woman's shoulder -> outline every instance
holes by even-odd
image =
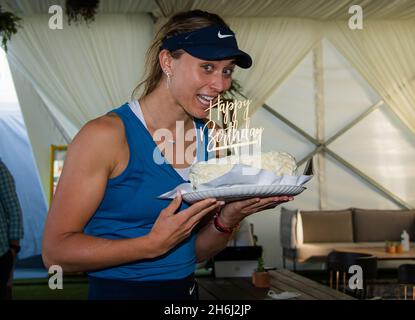
[[[108,148],[116,147],[118,145],[125,143],[125,135],[124,126],[122,120],[114,113],[110,113],[89,121],[84,125],[78,133],[73,140],[71,144],[78,144],[78,143],[97,146],[97,147]]]

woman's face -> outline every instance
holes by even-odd
[[[227,60],[211,61],[201,60],[192,56],[185,52],[177,59],[172,59],[171,70],[172,77],[170,85],[170,91],[177,102],[190,115],[197,118],[206,118],[209,112],[210,103],[215,104],[219,94],[229,89],[231,85],[232,75],[235,65],[232,59]]]

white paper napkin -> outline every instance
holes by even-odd
[[[269,290],[267,294],[270,298],[277,300],[285,300],[295,298],[299,296],[301,295],[299,293],[291,292],[286,291],[278,294],[273,291],[274,290]]]
[[[175,188],[159,196],[158,198],[165,199],[173,199],[179,190],[183,194],[191,192],[209,190],[220,188],[235,186],[275,185],[279,185],[302,186],[314,176],[312,175],[288,176],[290,175],[278,176],[273,173],[273,172],[261,169],[252,168],[252,167],[241,164],[235,164],[230,171],[223,175],[204,184],[200,184],[196,191],[195,191],[190,183],[184,183],[179,185]]]

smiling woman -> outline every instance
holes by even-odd
[[[209,105],[231,86],[233,69],[237,66],[248,68],[252,63],[250,56],[239,49],[234,33],[220,17],[214,14],[197,10],[180,13],[170,18],[157,34],[148,52],[146,65],[148,69],[144,79],[134,91],[143,90],[139,97],[99,118],[91,121],[83,127],[69,146],[63,170],[47,219],[43,241],[43,258],[46,265],[61,265],[64,271],[87,271],[89,279],[89,298],[94,299],[197,299],[197,284],[194,278],[195,264],[213,256],[225,247],[231,235],[228,231],[234,228],[246,216],[278,204],[275,197],[237,201],[227,205],[213,198],[203,200],[191,205],[182,201],[180,194],[170,203],[157,197],[188,180],[190,166],[196,162],[208,159],[207,144],[207,128],[203,130]],[[174,152],[163,154],[161,150],[166,138],[176,143],[169,143]],[[184,156],[190,144],[195,144],[193,157]],[[170,133],[166,137],[157,139],[160,129]],[[220,222],[223,232],[214,226]]]

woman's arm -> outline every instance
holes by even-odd
[[[46,222],[43,241],[42,256],[46,266],[59,265],[67,272],[86,271],[99,269],[127,263],[138,260],[160,256],[185,239],[203,216],[214,209],[217,205],[212,199],[201,201],[176,215],[173,214],[180,206],[181,198],[177,197],[170,205],[161,212],[150,233],[146,236],[129,239],[111,240],[87,235],[83,233],[84,228],[97,209],[103,197],[108,179],[114,171],[122,172],[123,168],[119,169],[119,154],[125,152],[126,144],[123,125],[120,119],[115,116],[106,116],[90,122],[80,131],[69,147],[64,167]]]
[[[227,204],[220,210],[220,214],[218,218],[221,225],[230,228],[237,226],[245,217],[257,212],[273,208],[282,203],[292,200],[294,198],[287,196],[276,197],[256,198],[232,202]],[[204,261],[214,256],[225,248],[232,234],[224,233],[217,230],[213,223],[213,218],[211,218],[209,222],[198,232],[195,245],[196,256],[198,262]]]
[[[125,142],[123,137],[121,120],[110,117],[103,117],[92,121],[85,125],[69,146],[63,171],[47,217],[44,234],[42,256],[46,266],[59,265],[66,271],[81,271],[97,269],[124,263],[134,260],[152,257],[155,252],[147,237],[133,239],[111,240],[94,237],[83,233],[83,229],[96,210],[102,200],[108,179],[116,165],[116,158]]]

